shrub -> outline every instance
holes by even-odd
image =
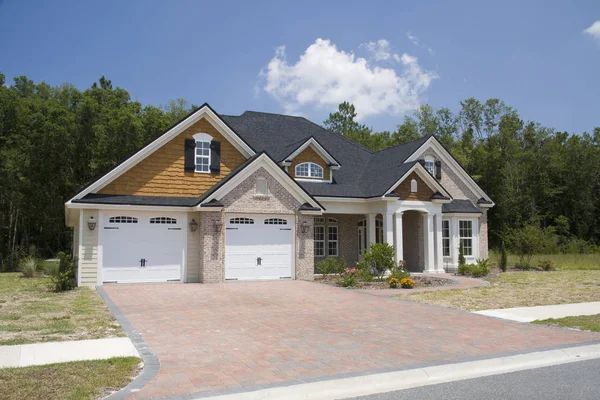
[[[507,259],[507,255],[505,245],[503,240],[501,244],[501,249],[499,266],[502,271],[505,272],[507,271],[507,263],[508,263]]]
[[[552,260],[543,260],[538,263],[538,267],[542,270],[547,271],[551,271],[554,269]]]
[[[459,264],[458,269],[458,275],[466,276],[470,276],[472,272],[472,270],[475,266],[471,264],[467,264],[465,263],[463,264]]]
[[[371,282],[375,279],[370,271],[368,271],[370,270],[360,263],[357,263],[357,265],[358,271],[356,275],[356,279],[361,282]]]
[[[388,279],[388,283],[390,288],[395,289],[398,287],[399,281],[397,278],[393,277],[392,277]]]
[[[19,270],[23,275],[24,277],[28,278],[32,278],[36,276],[39,263],[37,259],[33,256],[29,256],[22,259],[19,263]]]
[[[400,282],[402,288],[406,289],[410,289],[414,288],[415,283],[414,282],[411,278],[403,278]]]
[[[319,261],[316,265],[317,271],[324,275],[337,274],[342,274],[343,272],[348,266],[344,258],[340,257],[329,257]]]
[[[56,255],[59,260],[59,272],[54,276],[50,276],[51,283],[50,284],[50,289],[57,292],[71,290],[76,287],[76,259],[65,253],[60,252]]]
[[[556,242],[556,237],[554,227],[549,227],[544,229],[534,224],[528,224],[519,229],[511,229],[505,236],[508,245],[510,250],[519,256],[519,265],[523,268],[529,268],[531,263],[532,255],[541,253],[549,247],[555,246]]]
[[[356,286],[357,282],[357,277],[356,277],[359,270],[358,268],[348,268],[343,271],[343,272],[340,279],[337,281],[337,285],[343,287],[351,287]]]
[[[404,278],[408,278],[410,277],[410,273],[407,271],[400,269],[394,269],[391,274],[390,277],[391,278],[395,278],[399,281]]]
[[[362,264],[370,271],[376,274],[379,280],[383,280],[384,275],[395,267],[394,256],[394,247],[386,243],[373,243],[370,247],[370,251],[363,254],[363,260]]]

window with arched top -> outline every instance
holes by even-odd
[[[264,220],[264,224],[271,225],[287,225],[287,220],[279,218],[270,218]]]
[[[115,216],[109,218],[109,223],[121,224],[122,223],[138,223],[138,219],[134,217],[126,216]]]
[[[305,163],[298,164],[295,168],[295,177],[317,178],[321,178],[322,179],[324,175],[322,167],[315,163],[311,162],[303,162]]]
[[[178,221],[174,218],[168,217],[154,217],[150,218],[150,224],[176,224],[177,222]]]
[[[230,224],[254,224],[254,220],[250,218],[237,217],[235,218],[231,218],[229,221]]]
[[[418,190],[418,184],[416,179],[412,179],[411,182],[411,192],[416,193]]]

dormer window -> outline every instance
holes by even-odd
[[[435,167],[435,159],[431,156],[427,156],[424,160],[424,166],[427,171],[432,175],[434,175]]]
[[[302,178],[315,178],[322,179],[324,175],[322,167],[315,163],[309,162],[305,162],[300,164],[295,167],[295,176]]]
[[[210,173],[211,149],[211,142],[213,138],[209,135],[205,133],[198,133],[193,136],[195,143],[195,172],[206,173]]]

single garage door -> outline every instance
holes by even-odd
[[[103,282],[152,282],[175,281],[180,280],[184,254],[184,234],[186,226],[185,214],[135,212],[127,213],[105,213],[101,235],[103,260],[102,277]]]
[[[236,215],[228,214],[226,224],[225,278],[232,280],[273,279],[292,278],[295,216],[270,216],[248,215]]]

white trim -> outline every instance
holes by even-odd
[[[326,251],[327,257],[338,257],[340,253],[339,242],[340,231],[338,222],[333,223],[329,224],[329,220],[327,220],[326,235],[326,244],[327,248]],[[336,254],[330,254],[329,249],[330,251],[329,245],[330,241],[336,243]],[[335,228],[336,230],[336,240],[330,240],[329,236],[330,232],[329,233],[330,228]]]
[[[187,277],[187,273],[188,267],[187,263],[188,255],[188,237],[190,218],[191,216],[193,219],[193,213],[185,213],[184,225],[182,226],[183,234],[182,259],[181,276],[181,283],[188,283]]]
[[[384,196],[390,193],[402,182],[413,172],[415,172],[430,188],[434,188],[445,196],[445,197],[452,198],[452,197],[441,185],[421,164],[417,162],[397,181],[384,193]]]
[[[268,186],[268,182],[266,178],[264,177],[258,177],[256,178],[255,187],[255,196],[267,197],[269,194]],[[265,193],[259,193],[258,189],[258,185],[259,181],[262,182],[264,182],[265,188]]]
[[[96,284],[100,287],[103,283],[103,248],[102,239],[104,227],[103,213],[102,210],[98,210],[98,220],[97,227],[98,231],[97,242],[98,249],[97,260],[97,275]]]
[[[133,205],[111,204],[81,203],[71,203],[70,201],[65,204],[70,209],[86,209],[109,210],[145,211],[155,211],[178,212],[214,211],[216,209],[220,209],[223,207],[204,207],[200,209],[184,206],[180,207],[170,206],[151,206]]]
[[[284,171],[265,154],[263,153],[236,175],[230,179],[218,189],[205,199],[202,204],[207,203],[216,198],[220,198],[228,193],[235,188],[262,166],[291,194],[302,203],[308,202],[311,206],[322,209],[322,206],[309,195]],[[200,204],[194,208],[200,210]]]
[[[282,165],[289,165],[289,161],[293,160],[297,156],[303,152],[306,148],[310,146],[316,151],[318,155],[330,164],[336,164],[339,166],[341,165],[335,158],[322,147],[314,137],[311,137],[283,160]]]
[[[479,186],[472,178],[449,153],[445,149],[434,136],[432,136],[419,147],[405,162],[410,162],[418,160],[419,158],[427,149],[432,148],[439,156],[444,163],[458,176],[459,176],[469,189],[476,195],[481,198],[482,197],[487,200],[492,202],[492,204],[486,206],[491,207],[495,205],[491,199]]]
[[[432,156],[428,156],[424,157],[425,164],[424,166],[427,171],[432,175],[434,175],[435,171],[435,158]],[[429,171],[426,166],[427,163],[431,163],[432,165],[432,171]]]
[[[315,179],[324,180],[325,170],[323,167],[316,163],[310,161],[306,161],[299,164],[294,167],[294,177],[297,178],[311,178]],[[301,165],[302,166],[306,164],[308,167],[308,175],[298,175],[298,169]],[[321,176],[312,176],[312,165],[316,166],[321,173]]]
[[[94,193],[101,189],[133,167],[167,143],[172,139],[187,129],[203,117],[212,125],[239,151],[246,157],[256,154],[238,135],[225,124],[217,114],[212,111],[208,105],[204,105],[184,120],[138,151],[133,155],[73,197],[70,201],[81,198],[90,193]]]
[[[201,141],[208,142],[212,142],[213,138],[214,139],[210,134],[202,132],[200,132],[193,135],[192,136],[193,138],[197,143],[198,141],[203,142]]]
[[[212,140],[195,140],[194,155],[194,172],[198,173],[211,174],[211,148],[210,150]],[[208,145],[208,155],[198,155],[198,149],[199,151],[198,144],[200,143]],[[199,158],[208,160],[207,161],[206,165],[207,169],[206,171],[199,171],[198,168],[199,164],[197,162]],[[199,135],[203,135],[201,134],[197,134],[193,136]],[[204,150],[204,147],[201,149]]]
[[[379,197],[363,198],[341,197],[314,196],[318,201],[341,202],[350,202],[358,203],[373,202],[388,201],[393,202],[398,201],[398,197]]]
[[[77,285],[81,287],[81,269],[83,250],[83,209],[80,209],[79,216],[78,242],[78,258],[77,262],[78,266],[77,279]]]
[[[298,178],[294,178],[295,181],[300,182],[304,182],[323,183],[331,183],[331,181],[329,180],[315,178],[311,179]]]
[[[446,218],[458,217],[467,218],[473,218],[477,219],[480,218],[481,214],[477,213],[443,213],[443,216]]]

